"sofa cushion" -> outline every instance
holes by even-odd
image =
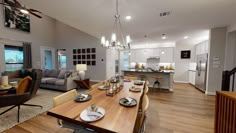
[[[62,79],[64,79],[67,72],[66,70],[60,70],[60,73],[59,73],[57,78]]]
[[[47,81],[52,79],[56,79],[57,78],[47,77],[43,77],[41,80],[42,85],[43,84],[47,84]]]
[[[50,84],[55,85],[55,84],[58,79],[56,78],[52,78],[54,79],[49,79],[45,82],[48,84]]]
[[[61,70],[47,70],[47,68],[44,72],[44,76],[47,77],[53,77],[57,78],[60,71]]]
[[[19,82],[23,79],[21,78],[11,78],[7,80],[10,82],[15,82],[15,81]]]
[[[6,76],[8,76],[9,80],[11,78],[20,78],[21,74],[21,70],[18,70],[14,71],[6,71],[1,75]]]
[[[65,80],[63,79],[58,79],[55,84],[61,86],[63,86],[65,82]]]

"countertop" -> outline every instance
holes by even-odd
[[[150,69],[125,69],[127,70],[123,70],[121,71],[128,72],[137,72],[150,73],[174,73],[174,70],[163,70],[159,71],[157,70],[153,71]]]

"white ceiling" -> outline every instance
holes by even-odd
[[[215,27],[232,25],[236,23],[236,0],[119,0],[119,8],[121,17],[121,21],[125,34],[130,34],[134,44],[142,44],[147,42],[151,44],[162,45],[174,43],[180,41],[187,43],[197,43],[206,39],[209,29]],[[38,9],[47,15],[98,38],[104,35],[110,38],[113,25],[115,10],[115,0],[24,0],[22,3],[32,8]],[[171,15],[166,17],[159,17],[159,14],[165,11],[171,11]],[[168,36],[166,40],[162,40],[160,36],[164,33]],[[132,19],[129,21],[125,20],[125,15],[131,15]],[[189,39],[182,41],[185,35],[189,35]],[[144,35],[148,35],[147,39],[144,38]]]

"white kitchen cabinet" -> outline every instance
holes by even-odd
[[[134,49],[129,51],[131,52],[130,59],[130,63],[135,62],[142,63],[146,63],[148,58],[156,57],[160,57],[160,62],[163,63],[173,63],[174,61],[174,48],[170,47],[166,47],[168,48],[163,48],[147,49]],[[164,54],[161,53],[164,52]]]
[[[203,41],[205,42],[202,42],[198,44],[195,46],[196,50],[196,55],[198,55],[208,53],[208,41]]]
[[[196,72],[195,71],[191,71],[190,69],[189,74],[189,83],[193,85],[195,85],[195,80]]]

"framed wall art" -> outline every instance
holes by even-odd
[[[87,64],[89,66],[95,66],[96,64],[96,48],[84,48],[82,49],[73,49],[73,65],[80,64]]]
[[[191,51],[189,50],[183,50],[185,51],[181,51],[181,59],[190,59],[191,57]]]
[[[14,29],[26,32],[30,32],[30,15],[28,14],[24,14],[19,11],[21,10],[13,9],[15,7],[12,7],[4,5],[3,7],[4,13],[4,23],[5,27],[7,27],[11,29]],[[13,2],[14,4],[13,0],[4,0],[4,3],[11,3]]]

